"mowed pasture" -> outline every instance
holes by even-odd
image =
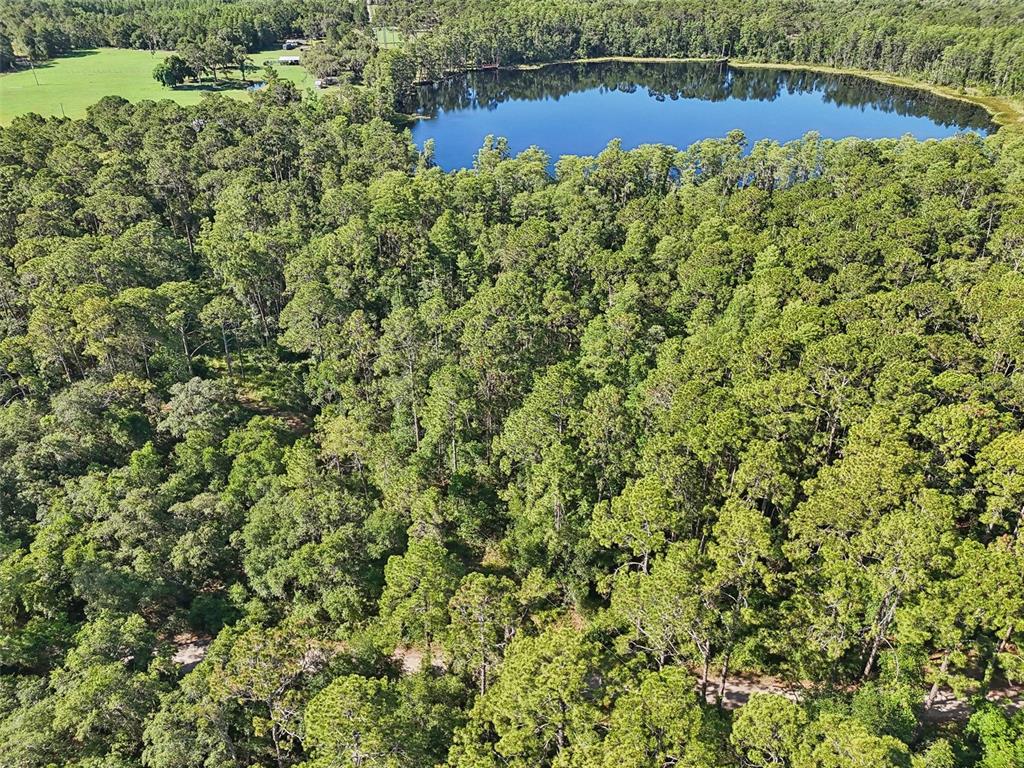
[[[37,65],[34,72],[27,70],[0,75],[0,124],[9,124],[15,116],[33,112],[48,116],[83,117],[87,107],[106,95],[117,95],[132,101],[170,99],[183,104],[197,104],[206,93],[222,93],[239,98],[250,98],[237,70],[227,70],[221,82],[186,83],[174,89],[162,86],[152,76],[153,68],[169,53],[106,48],[81,51]],[[302,89],[314,87],[312,79],[302,66],[276,66],[277,57],[289,53],[276,49],[250,55],[256,67],[246,74],[249,80],[258,79],[264,63],[271,62],[282,77],[293,81]]]

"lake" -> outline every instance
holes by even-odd
[[[966,130],[986,134],[995,129],[984,109],[968,102],[944,98],[923,90],[888,85],[866,78],[801,70],[742,68],[711,62],[648,63],[606,62],[586,64],[559,64],[536,69],[481,71],[420,87],[405,108],[421,116],[412,129],[413,140],[421,147],[428,138],[435,141],[435,160],[444,170],[470,167],[487,134],[506,137],[513,154],[536,144],[554,159],[566,154],[595,155],[616,137],[626,149],[653,142],[683,147],[705,138],[723,136],[734,128],[742,130],[751,144],[764,138],[786,143],[814,130],[826,138],[885,138],[909,134],[918,139],[943,138]]]

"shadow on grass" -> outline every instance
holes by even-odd
[[[239,80],[219,80],[214,82],[188,83],[176,86],[172,89],[177,92],[212,92],[212,93],[236,90],[243,90],[252,85],[253,81],[246,82]]]
[[[63,59],[82,58],[98,54],[100,52],[95,49],[78,49],[60,55],[51,59],[33,62],[35,69],[40,70],[49,68],[53,66]],[[27,65],[23,65],[19,70],[27,70],[31,68]]]

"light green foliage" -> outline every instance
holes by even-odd
[[[807,723],[807,715],[801,707],[785,698],[776,695],[755,693],[738,712],[734,720],[729,740],[742,758],[743,764],[760,768],[771,766],[790,766],[795,764]]]
[[[641,559],[640,568],[646,572],[651,554],[663,551],[667,532],[678,530],[683,522],[679,513],[657,477],[645,477],[626,487],[622,494],[613,499],[610,506],[606,503],[595,509],[592,531],[599,542],[606,546],[615,545],[624,546]]]
[[[182,83],[192,72],[187,63],[180,56],[172,55],[157,64],[153,71],[153,78],[165,86],[169,87],[173,87]]]
[[[499,680],[481,697],[462,736],[468,742],[463,749],[457,744],[451,762],[453,766],[476,765],[476,729],[485,728],[495,738],[492,747],[503,764],[517,766],[569,765],[571,761],[588,753],[598,739],[595,729],[599,715],[596,692],[590,684],[600,662],[598,646],[584,640],[570,627],[549,629],[537,637],[522,637],[513,642],[508,649]]]
[[[353,620],[362,614],[367,597],[361,576],[367,568],[365,549],[372,541],[357,523],[366,513],[361,501],[320,472],[314,450],[307,442],[301,441],[285,451],[283,458],[284,474],[276,478],[264,496],[252,507],[242,531],[244,565],[255,593],[266,599],[285,599],[324,611],[332,620],[341,622]]]
[[[430,651],[431,645],[447,624],[447,604],[455,589],[458,578],[458,566],[444,546],[431,536],[412,538],[404,555],[391,557],[384,569],[385,587],[380,600],[380,613],[382,621],[382,631],[385,642],[392,646],[402,643],[416,644]]]
[[[514,583],[502,577],[473,573],[464,577],[448,605],[450,620],[445,646],[454,667],[477,680],[481,694],[485,693],[516,630],[517,608],[514,597]]]
[[[407,764],[401,757],[407,745],[411,723],[401,721],[401,714],[395,686],[387,680],[369,679],[356,675],[337,678],[311,701],[307,709],[307,743],[318,758],[310,766],[353,765],[384,768],[395,768]]]
[[[984,768],[1014,768],[1024,763],[1024,719],[1019,712],[1011,717],[991,706],[987,705],[971,717],[967,729],[980,748],[980,758],[978,765]]]
[[[801,755],[793,763],[800,768],[900,768],[909,764],[908,750],[904,743],[890,736],[875,735],[859,721],[827,714],[814,722],[805,737],[806,743]]]
[[[954,768],[956,760],[950,743],[942,738],[927,746],[921,755],[914,755],[912,763],[913,768]]]
[[[699,768],[719,765],[723,759],[714,714],[702,708],[693,689],[693,681],[684,670],[677,667],[668,667],[661,670],[644,672],[638,685],[619,697],[612,708],[607,734],[600,748],[602,759],[599,764],[606,767],[640,768],[651,765],[686,765]]]
[[[399,681],[355,675],[343,675],[336,678],[313,698],[306,709],[306,736],[304,744],[313,759],[304,764],[311,768],[325,766],[360,766],[384,768],[414,768],[430,763],[436,753],[438,734],[446,735],[451,727],[453,687],[426,674],[418,674]]]

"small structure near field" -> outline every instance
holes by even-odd
[[[300,47],[306,44],[306,41],[302,39],[286,39],[281,47],[285,50],[292,50]]]
[[[300,65],[300,56],[282,56],[278,58],[278,63],[284,65]]]

